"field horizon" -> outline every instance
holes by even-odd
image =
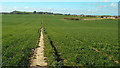
[[[29,0],[31,1],[25,0],[13,0],[5,1],[7,0],[2,0],[0,4],[0,58],[0,67],[3,68],[17,68],[70,68],[81,68],[79,67],[88,68],[119,68],[120,66],[120,56],[119,35],[120,5],[120,1],[116,0],[59,0],[61,1],[53,0]]]

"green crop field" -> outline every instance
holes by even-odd
[[[115,62],[120,60],[117,58],[119,57],[118,48],[119,50],[118,39],[118,24],[117,20],[109,20],[111,19],[105,20],[81,20],[77,21],[67,20],[62,19],[66,16],[44,16],[43,22],[45,27],[46,34],[49,36],[53,43],[56,48],[57,49],[61,59],[63,59],[62,63],[66,66],[72,66],[70,65],[77,66],[110,66],[114,66],[119,65]],[[52,64],[52,63],[53,62],[49,63]]]
[[[3,66],[12,66],[21,65],[23,66],[28,64],[28,61],[33,49],[37,46],[36,44],[39,37],[39,31],[37,31],[41,28],[40,24],[41,26],[41,19],[39,15],[15,15],[17,14],[12,15],[8,14],[10,15],[2,15],[3,19],[2,26],[2,34],[3,32],[2,39],[2,49],[3,47],[2,51],[3,57],[2,56],[3,62]]]
[[[20,65],[24,66],[28,65],[29,60],[32,53],[32,50],[36,48],[37,46],[36,44],[38,40],[40,32],[40,28],[43,27],[44,29],[45,52],[46,60],[49,66],[61,65],[62,66],[118,66],[119,64],[120,59],[118,59],[119,55],[118,50],[119,50],[118,39],[118,22],[119,21],[110,19],[86,20],[67,20],[63,18],[68,17],[75,17],[75,16],[55,15],[29,14],[7,14],[5,15],[1,15],[3,16],[2,29],[2,34],[3,32],[2,39],[2,44],[3,50],[2,48],[3,58],[3,65],[6,66],[11,66]],[[76,18],[84,19],[84,17],[78,17]]]

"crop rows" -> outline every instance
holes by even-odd
[[[47,57],[46,60],[49,66],[96,66],[118,66],[120,60],[118,59],[119,55],[118,50],[119,50],[118,39],[118,24],[117,20],[106,19],[102,20],[80,20],[83,19],[85,18],[83,17],[75,17],[81,19],[79,20],[68,20],[63,18],[73,17],[75,16],[55,15],[43,15],[31,14],[27,15],[23,14],[15,14],[11,15],[9,14],[7,15],[3,15],[3,25],[2,29],[3,33],[2,38],[2,48],[3,58],[2,56],[3,62],[3,66],[16,66],[18,65],[27,66],[30,59],[30,57],[32,54],[32,50],[34,50],[37,46],[36,44],[38,40],[39,36],[39,30],[42,26],[44,29],[44,33],[45,51],[45,56]]]
[[[3,32],[2,39],[2,60],[3,66],[27,66],[30,59],[31,53],[32,55],[32,50],[36,48],[37,46],[36,44],[39,37],[39,34],[38,29],[40,28],[41,22],[40,23],[41,19],[39,15],[19,15],[15,14],[13,15],[9,14],[7,15],[1,15],[3,16],[2,31],[3,31],[2,34]]]
[[[47,17],[47,21],[45,16],[44,19],[44,25],[46,29],[46,31],[49,35],[54,43],[54,44],[58,51],[61,56],[62,59],[64,59],[64,62],[63,62],[65,66],[118,66],[119,64],[119,58],[118,60],[119,55],[118,51],[119,47],[118,42],[118,33],[117,20],[109,20],[111,19],[105,20],[95,20],[87,21],[82,20],[76,21],[67,20],[63,20],[64,16],[58,16],[56,19],[55,16],[50,16],[52,17]]]

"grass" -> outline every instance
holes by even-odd
[[[41,17],[38,15],[21,15],[17,14],[19,15],[15,14],[12,15],[10,14],[6,15],[1,15],[3,16],[3,20],[2,25],[3,23],[2,27],[3,25],[2,29],[3,27],[2,32],[3,30],[2,34],[3,32],[2,39],[2,44],[3,42],[2,46],[3,50],[2,48],[3,58],[2,56],[3,62],[3,66],[24,66],[28,65],[28,62],[32,53],[32,49],[36,48],[37,45],[36,44],[39,37],[39,35],[38,31],[41,26],[40,27],[41,23]]]
[[[68,17],[75,17],[75,16],[55,15],[49,15],[25,14],[16,14],[12,15],[8,14],[9,15],[3,15],[3,25],[2,29],[3,33],[2,37],[3,49],[3,58],[2,56],[3,62],[3,66],[11,66],[20,65],[24,66],[28,65],[28,62],[32,53],[32,49],[34,49],[37,47],[36,43],[39,37],[39,31],[38,31],[41,27],[41,25],[44,29],[45,52],[46,60],[49,66],[62,66],[60,65],[69,66],[118,66],[118,64],[114,61],[120,61],[118,58],[119,56],[118,51],[119,47],[118,42],[118,24],[117,20],[108,19],[96,20],[77,20],[79,21],[72,20],[66,20],[63,18]],[[58,56],[57,54],[56,56],[56,52],[52,46],[50,41],[52,41],[54,46],[57,50],[58,55],[59,53],[59,58],[64,60],[58,61],[57,62]],[[77,18],[83,19],[86,17],[78,17]],[[43,25],[40,24],[42,23]]]
[[[0,14],[0,20],[1,18],[0,23],[0,68],[2,65],[2,14]]]
[[[63,62],[65,66],[117,66],[118,64],[113,61],[117,60],[120,61],[118,58],[119,57],[118,48],[119,50],[118,39],[118,24],[117,20],[106,19],[102,20],[81,20],[77,21],[67,20],[62,19],[66,16],[52,16],[50,17],[46,16],[45,18],[44,16],[44,25],[46,29],[47,34],[51,37],[51,39],[54,43],[54,44],[58,51],[61,56],[62,59],[64,59],[64,62]],[[96,49],[101,52],[98,52],[94,49]],[[110,56],[114,56],[112,57],[110,59]],[[47,20],[46,18],[47,17]]]

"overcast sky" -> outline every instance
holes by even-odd
[[[18,10],[18,11],[32,11],[33,12],[33,11],[44,11],[45,12],[47,11],[47,12],[55,12],[55,13],[70,13],[70,14],[90,14],[90,15],[118,15],[118,2],[117,1],[119,1],[119,0],[99,0],[99,1],[101,1],[101,2],[95,2],[95,1],[98,1],[98,0],[92,0],[91,2],[13,2],[14,0],[9,0],[9,1],[12,1],[12,2],[1,2],[1,5],[0,5],[0,12],[10,12],[15,10]],[[34,1],[38,1],[38,0],[34,0]],[[48,0],[44,0],[44,1],[48,1]],[[78,1],[78,0],[74,0],[74,1]],[[85,1],[85,0],[81,0],[81,1]],[[52,1],[55,1],[55,0],[52,0]],[[88,0],[88,1],[90,1],[90,0]],[[92,1],[94,1],[93,3]],[[16,1],[19,1],[19,0]],[[63,1],[63,0],[60,1]],[[65,0],[68,1],[68,0]],[[5,0],[4,0],[5,1]],[[26,1],[27,1],[27,0]],[[31,1],[32,1],[32,0]],[[40,0],[39,1],[40,1]],[[50,0],[49,1],[50,1]],[[71,1],[72,1],[72,0]],[[87,0],[86,0],[87,1]]]

